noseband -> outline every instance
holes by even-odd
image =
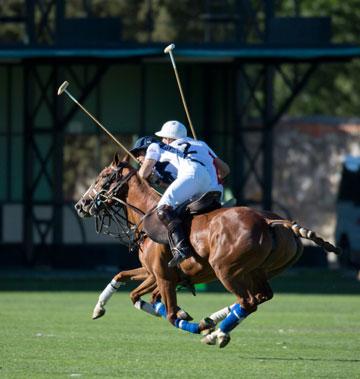
[[[138,233],[138,226],[128,220],[127,211],[130,208],[143,216],[144,216],[144,212],[121,199],[119,193],[124,185],[129,181],[132,176],[136,174],[137,170],[133,168],[126,162],[120,162],[119,166],[106,178],[101,189],[94,199],[94,206],[100,210],[95,216],[96,220],[95,226],[97,234],[102,233],[114,237],[120,240],[120,242],[128,246],[131,251],[135,248],[143,237],[142,233]],[[127,167],[131,170],[124,176],[122,176],[123,169]],[[105,189],[115,182],[116,184],[114,187],[108,190]]]
[[[111,174],[107,176],[103,184],[101,189],[96,193],[94,198],[92,198],[95,208],[99,209],[101,205],[104,205],[105,200],[111,200],[117,194],[118,194],[121,188],[137,171],[137,170],[133,168],[126,162],[120,162],[119,166],[114,169]],[[125,167],[130,167],[131,169],[128,174],[124,177],[122,177],[122,172]],[[110,190],[109,188],[113,182],[118,183]]]

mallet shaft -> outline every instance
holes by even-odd
[[[197,138],[191,119],[190,115],[185,98],[182,88],[180,80],[176,66],[172,51],[175,46],[171,49],[167,50],[164,51],[169,54],[171,60],[175,75],[178,86],[183,104],[185,111],[190,127],[192,133],[195,140],[197,140]]]

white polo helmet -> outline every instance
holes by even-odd
[[[162,125],[162,129],[154,134],[160,137],[165,138],[179,139],[187,136],[187,130],[185,126],[181,123],[177,121],[173,120],[175,121],[168,121]]]

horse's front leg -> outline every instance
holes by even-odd
[[[214,331],[217,324],[228,316],[231,311],[231,307],[235,305],[235,304],[230,305],[232,306],[228,306],[221,309],[202,319],[199,323],[200,330],[202,335],[206,336]]]
[[[166,312],[166,318],[167,318],[169,322],[173,324],[177,317],[176,312],[177,307],[176,284],[172,281],[165,279],[161,279],[159,284],[159,279],[158,281],[159,289],[162,297]]]
[[[152,291],[158,291],[156,281],[154,275],[149,275],[146,280],[130,293],[130,297],[136,309],[142,310],[149,314],[156,316],[161,316],[155,310],[152,304],[145,301],[141,299],[141,295],[142,296],[151,292]]]
[[[102,292],[99,297],[92,314],[92,319],[96,319],[101,317],[106,313],[105,305],[116,291],[117,291],[120,286],[130,280],[144,280],[150,275],[144,267],[141,267],[133,270],[122,271],[115,275],[111,281]]]
[[[153,307],[155,310],[155,307],[161,306],[161,296],[160,291],[158,287],[156,287],[151,296],[151,300],[150,301],[152,305],[153,303]],[[177,306],[176,311],[177,309],[177,318],[179,318],[188,321],[192,321],[193,319],[191,315],[180,307],[181,306]],[[161,316],[161,314],[157,312],[158,316]],[[163,306],[165,310],[165,305],[163,305]]]
[[[153,304],[156,312],[163,317],[168,319],[168,320],[173,326],[191,333],[198,334],[200,333],[199,323],[192,323],[183,318],[183,316],[179,310],[183,312],[188,316],[188,314],[180,309],[177,304],[176,287],[176,282],[170,279],[160,278],[158,276],[157,280],[158,286],[163,302],[158,301]]]

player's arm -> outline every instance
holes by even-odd
[[[144,179],[148,179],[153,172],[155,165],[159,159],[160,157],[160,148],[158,144],[157,143],[153,143],[148,146],[148,147],[146,151],[145,158],[143,161],[141,166],[138,172],[139,176]]]
[[[219,158],[217,156],[214,160],[214,164],[216,168],[218,177],[221,181],[230,173],[230,168],[227,163],[226,163]]]
[[[153,171],[153,167],[154,168],[157,161],[153,159],[145,159],[142,164],[138,172],[139,176],[145,179],[149,178]]]

